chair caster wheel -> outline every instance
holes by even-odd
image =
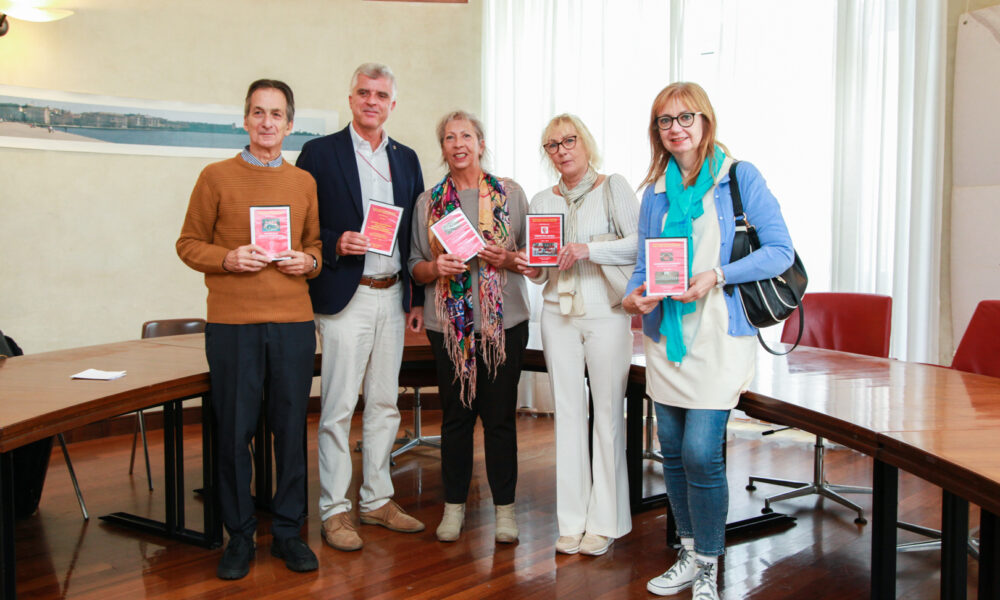
[[[862,517],[859,517],[854,520],[855,523],[860,525],[864,525],[868,523],[866,519]]]
[[[745,486],[745,489],[749,491],[753,491],[757,489],[753,484],[749,484]]]
[[[761,509],[761,513],[764,514],[769,514],[774,512],[772,508],[768,507],[765,507]]]

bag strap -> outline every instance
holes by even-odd
[[[754,227],[749,222],[744,211],[736,170],[739,161],[733,160],[729,172],[730,180],[729,184],[733,208],[734,220],[737,230],[743,228],[749,235]],[[760,344],[768,353],[778,356],[787,355],[799,345],[804,329],[804,308],[801,302],[801,298],[795,298],[799,316],[799,327],[797,337],[792,347],[784,352],[777,352],[766,344],[758,328],[757,337]]]
[[[605,187],[603,197],[607,222],[609,231],[615,233],[618,237],[620,239],[624,237],[618,223],[618,221],[615,217],[615,212],[612,204],[611,181],[612,175],[608,175],[604,183]]]
[[[804,328],[804,308],[801,303],[801,299],[797,299],[798,303],[799,325],[798,334],[793,346],[784,352],[777,352],[768,346],[763,339],[758,328],[757,337],[760,344],[768,353],[777,356],[783,356],[788,354],[798,346],[802,337]]]

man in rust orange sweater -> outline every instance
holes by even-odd
[[[318,568],[317,558],[299,535],[306,511],[305,485],[306,467],[303,438],[316,344],[312,308],[306,280],[319,274],[322,260],[315,181],[309,174],[282,160],[282,139],[293,130],[294,101],[291,89],[279,80],[259,80],[252,83],[246,95],[244,124],[251,143],[236,157],[206,166],[195,185],[176,249],[181,259],[191,268],[204,273],[208,292],[205,343],[210,372],[213,408],[217,424],[218,495],[224,524],[230,538],[216,572],[221,579],[237,579],[246,575],[255,552],[256,520],[250,490],[252,470],[248,445],[256,429],[266,380],[268,384],[268,421],[274,434],[277,484],[272,504],[272,555],[283,559],[290,570],[309,571]],[[251,207],[288,207],[286,222],[271,221],[289,237],[288,249],[278,250],[251,243]]]

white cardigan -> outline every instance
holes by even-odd
[[[634,265],[637,256],[639,204],[633,191],[623,176],[614,174],[605,178],[604,182],[587,193],[577,212],[577,240],[565,240],[565,243],[587,243],[590,255],[589,260],[578,261],[581,293],[585,304],[611,304],[610,292],[599,265]],[[530,204],[530,214],[566,214],[568,207],[565,199],[557,194],[549,187],[535,194]],[[538,284],[544,284],[543,297],[544,301],[558,303],[558,269],[554,267],[541,268],[540,277],[531,279]],[[613,215],[625,237],[611,241],[590,241],[593,236],[615,231],[609,225],[604,205],[605,186],[610,186]]]

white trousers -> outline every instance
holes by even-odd
[[[322,345],[322,363],[321,384],[322,406],[318,434],[320,489],[320,516],[324,520],[337,513],[351,510],[352,502],[347,497],[353,469],[349,439],[350,427],[362,382],[364,399],[362,470],[363,480],[359,493],[361,510],[370,511],[383,505],[394,495],[390,472],[390,455],[400,423],[400,414],[397,406],[399,373],[404,343],[405,316],[402,310],[402,286],[398,283],[390,288],[378,289],[360,285],[347,306],[335,315],[316,314],[315,318]]]
[[[628,482],[625,455],[624,401],[626,384],[632,353],[630,318],[620,310],[588,306],[586,315],[578,317],[563,316],[555,303],[545,302],[541,320],[542,341],[555,404],[557,517],[560,535],[574,535],[587,532],[614,538],[621,537],[631,530]],[[588,394],[583,372],[586,365],[594,407],[593,424],[593,458],[588,451]]]

